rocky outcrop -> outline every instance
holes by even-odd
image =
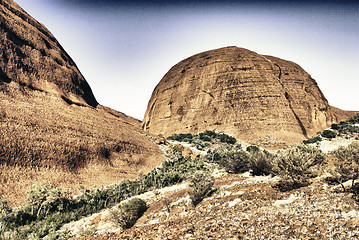
[[[44,26],[29,15],[12,0],[0,0],[0,44],[1,48],[0,55],[0,83],[6,83],[15,82],[27,88],[43,91],[59,96],[69,103],[76,103],[97,106],[97,102],[89,86],[71,58],[65,51],[55,38]]]
[[[270,135],[294,142],[315,134],[343,117],[342,111],[333,111],[314,79],[297,64],[274,57],[261,55],[243,48],[233,47],[227,47],[198,54],[184,60],[172,67],[156,87],[149,102],[144,118],[143,127],[147,132],[167,136],[177,133],[197,133],[206,130],[213,130],[226,133],[244,140],[259,138]]]

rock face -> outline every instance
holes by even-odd
[[[315,134],[341,118],[343,114],[347,117],[342,110],[334,111],[325,98],[314,79],[297,64],[274,57],[261,55],[245,49],[236,47],[227,47],[198,54],[184,60],[172,67],[156,87],[149,102],[143,123],[143,128],[150,133],[167,136],[177,133],[197,133],[206,130],[213,130],[226,133],[244,140],[259,138],[269,135],[290,141],[298,141]]]
[[[44,26],[29,15],[14,2],[11,0],[0,0],[0,44],[1,48],[0,55],[0,82],[5,83],[15,82],[26,87],[43,91],[60,96],[66,101],[71,102],[90,105],[95,107],[97,102],[88,84],[83,77],[73,61],[54,37]]]

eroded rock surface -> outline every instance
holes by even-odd
[[[175,133],[197,133],[206,130],[213,130],[230,134],[238,138],[245,140],[260,138],[269,135],[293,142],[304,139],[327,127],[332,123],[348,117],[345,112],[337,109],[334,111],[320,90],[314,79],[297,64],[274,57],[261,55],[243,48],[233,47],[227,47],[198,54],[184,60],[172,67],[156,87],[149,102],[143,123],[143,128],[150,133],[169,136]]]
[[[65,101],[89,105],[93,106],[97,106],[97,102],[89,86],[71,58],[66,52],[55,38],[44,26],[29,15],[12,0],[0,0],[0,44],[1,48],[0,55],[0,82],[5,83],[15,82],[28,88],[47,92],[62,97]]]

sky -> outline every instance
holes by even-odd
[[[142,120],[153,90],[169,69],[180,61],[195,54],[205,51],[228,46],[238,46],[254,51],[260,54],[271,55],[297,63],[307,71],[316,81],[331,105],[346,110],[359,110],[359,0],[326,1],[306,0],[299,1],[229,0],[190,0],[186,1],[174,0],[151,0],[145,1],[127,0],[14,0],[31,15],[47,27],[73,59],[91,87],[99,103],[136,118]]]

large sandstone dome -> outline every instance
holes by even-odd
[[[331,107],[319,88],[314,79],[297,64],[274,57],[261,55],[243,48],[233,47],[227,47],[201,53],[193,56],[182,61],[170,69],[156,87],[149,102],[144,118],[143,127],[147,132],[167,136],[177,133],[197,133],[206,130],[214,130],[232,135],[240,139],[247,140],[259,138],[269,135],[291,142],[298,141],[313,135],[341,119],[349,117],[342,111]]]

